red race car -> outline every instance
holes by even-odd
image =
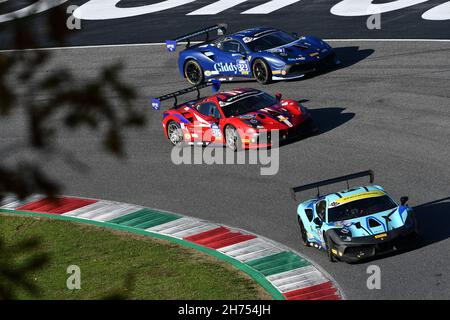
[[[166,137],[174,145],[184,142],[191,144],[204,144],[215,143],[224,144],[232,149],[268,147],[272,146],[271,130],[278,130],[280,140],[285,140],[305,134],[310,134],[318,131],[309,111],[299,103],[291,99],[282,99],[279,93],[274,97],[260,90],[249,88],[239,88],[224,92],[217,92],[220,87],[220,82],[214,81],[182,90],[152,99],[152,108],[159,111],[161,105],[161,101],[174,98],[176,106],[164,111],[162,123]],[[197,91],[197,99],[180,104],[177,103],[177,97],[192,91]],[[212,86],[215,94],[204,98],[200,98],[200,89],[208,86]]]

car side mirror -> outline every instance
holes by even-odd
[[[362,227],[360,222],[356,222],[354,225],[357,229],[361,229]]]
[[[292,32],[292,36],[295,38],[299,38],[299,37],[298,33],[294,32]]]
[[[281,102],[282,96],[282,94],[278,92],[275,94],[275,97],[277,101],[277,102]]]
[[[409,197],[407,196],[403,196],[400,198],[400,202],[402,206],[406,205],[406,204],[409,199]]]
[[[239,52],[242,56],[239,58],[242,60],[247,60],[248,58],[249,52],[246,50],[242,50]]]
[[[322,222],[318,217],[317,217],[313,219],[314,224],[315,224],[319,227],[321,227],[323,223]]]

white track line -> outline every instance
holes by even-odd
[[[0,53],[4,53],[22,51],[46,51],[63,50],[82,49],[105,48],[135,47],[156,46],[164,46],[167,44],[160,42],[162,43],[145,43],[125,44],[103,45],[72,46],[64,47],[50,47],[46,48],[24,49],[12,49],[0,50]],[[450,43],[450,39],[324,39],[325,41],[330,42],[439,42]],[[191,44],[197,44],[201,42],[191,42]],[[179,45],[185,44],[181,42]]]

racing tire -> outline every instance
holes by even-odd
[[[308,240],[307,239],[307,233],[302,221],[300,217],[298,215],[298,223],[300,228],[300,232],[303,245],[308,247],[310,244]]]
[[[324,239],[326,243],[327,247],[327,252],[328,258],[330,262],[337,262],[337,260],[333,253],[332,252],[331,243],[332,245],[332,240],[324,234]]]
[[[256,59],[252,66],[252,71],[253,75],[257,82],[258,82],[262,84],[269,84],[272,80],[272,73],[270,68],[266,62],[264,60],[260,59]]]
[[[167,136],[170,143],[174,146],[179,145],[183,142],[184,138],[184,137],[180,124],[175,121],[172,120],[167,123],[166,132],[167,130]]]
[[[198,62],[192,59],[190,59],[185,63],[184,68],[184,76],[190,84],[195,85],[193,86],[198,85],[204,82],[204,73],[202,68]]]
[[[229,125],[224,128],[224,134],[226,146],[235,152],[242,149],[242,143],[241,139],[237,130],[234,126],[230,125]]]

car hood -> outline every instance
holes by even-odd
[[[265,51],[279,56],[285,60],[289,62],[298,62],[315,60],[319,60],[329,55],[332,50],[327,44],[319,40],[305,39],[300,39],[296,41],[286,45],[266,50]]]
[[[407,206],[400,206],[396,208],[362,217],[336,222],[329,223],[329,227],[340,229],[343,234],[347,233],[353,237],[363,237],[390,231],[404,226],[408,213]],[[362,228],[357,228],[356,225],[358,221]],[[390,221],[386,221],[386,216],[389,216]]]
[[[251,125],[261,125],[268,129],[285,129],[293,126],[296,123],[294,123],[299,115],[294,115],[287,110],[277,105],[273,105],[275,106],[268,107],[255,111],[250,112],[243,115],[236,116],[244,122]]]

